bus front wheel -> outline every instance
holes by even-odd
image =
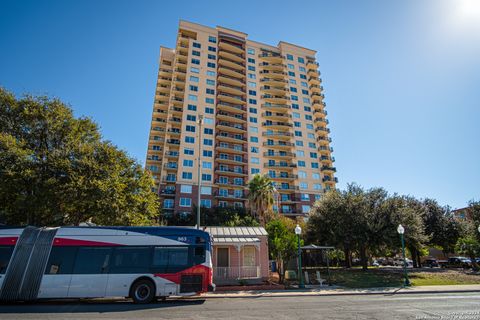
[[[155,287],[151,280],[142,279],[137,281],[132,285],[130,292],[130,296],[132,299],[134,303],[140,304],[144,304],[152,302],[155,297]]]

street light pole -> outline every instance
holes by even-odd
[[[201,203],[200,205],[201,199],[201,149],[202,143],[201,139],[202,135],[202,129],[203,115],[199,115],[198,117],[199,131],[198,152],[198,166],[197,175],[198,179],[197,200],[197,229],[200,229],[200,215]]]
[[[297,235],[298,249],[298,265],[299,283],[299,288],[305,288],[303,280],[302,271],[301,251],[300,244],[300,237],[302,230],[298,223],[295,229],[295,234]]]
[[[397,229],[397,231],[399,234],[401,239],[402,249],[404,264],[404,286],[409,286],[411,285],[409,279],[408,280],[407,265],[405,253],[404,234],[405,228],[400,224]]]

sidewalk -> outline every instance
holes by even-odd
[[[201,295],[200,298],[235,298],[258,297],[281,297],[304,296],[321,296],[344,295],[382,295],[405,294],[438,293],[478,292],[480,292],[480,285],[444,285],[440,286],[424,286],[399,288],[397,287],[375,288],[370,288],[354,289],[337,287],[321,286],[309,286],[309,288],[301,289],[275,290],[261,290],[220,292],[206,293]]]

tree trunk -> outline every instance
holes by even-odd
[[[344,245],[345,264],[346,269],[347,268],[351,268],[352,267],[351,254],[350,247],[349,249],[348,245]]]
[[[420,269],[422,265],[421,264],[421,259],[420,250],[417,250],[417,256],[416,254],[417,262],[418,265]]]
[[[416,260],[417,253],[417,249],[413,247],[410,247],[409,249],[411,253],[412,257],[413,268],[419,268],[419,266],[417,264],[417,258]]]
[[[368,261],[366,251],[366,246],[364,245],[360,245],[360,250],[359,250],[362,267],[363,270],[368,270]]]
[[[279,283],[282,284],[283,284],[284,280],[283,278],[284,274],[283,265],[283,261],[282,259],[278,259],[277,261],[276,259],[277,264],[277,268],[279,276]]]

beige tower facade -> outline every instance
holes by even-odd
[[[201,192],[201,205],[206,207],[225,206],[245,207],[247,198],[247,183],[256,174],[268,174],[275,184],[278,199],[276,207],[279,213],[289,216],[301,216],[307,214],[314,201],[320,198],[325,191],[335,188],[337,181],[325,107],[322,83],[315,58],[316,51],[284,42],[272,46],[247,39],[247,34],[221,27],[212,28],[188,22],[180,21],[176,45],[173,49],[161,47],[159,68],[146,162],[146,168],[152,173],[157,186],[154,190],[160,194],[164,212],[189,214],[197,203],[198,192]],[[197,190],[198,179],[201,179],[201,190]],[[200,163],[200,176],[196,173]]]

